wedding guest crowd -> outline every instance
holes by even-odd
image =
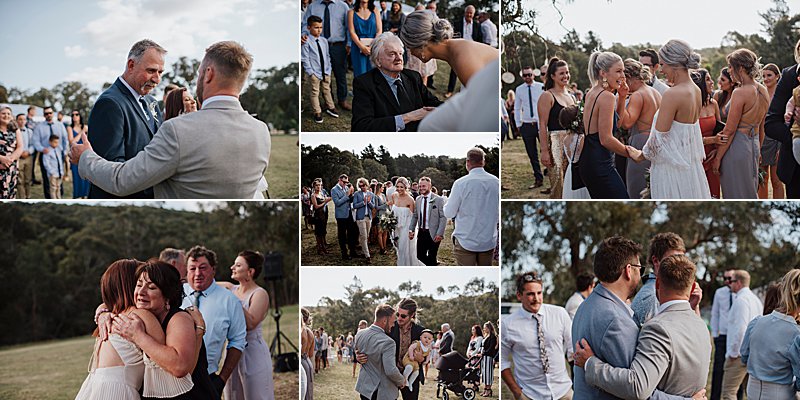
[[[800,198],[800,167],[794,153],[792,127],[800,133],[795,106],[789,102],[797,85],[797,64],[782,69],[774,64],[761,65],[758,55],[747,49],[737,49],[726,55],[726,64],[716,81],[718,90],[714,91],[714,79],[700,65],[701,57],[683,40],[670,40],[658,49],[641,49],[638,59],[623,59],[613,52],[595,52],[589,57],[588,72],[593,87],[587,92],[583,114],[572,106],[585,95],[569,82],[569,64],[557,58],[551,59],[543,71],[542,82],[535,81],[533,66],[522,67],[523,82],[505,102],[505,109],[522,136],[533,174],[532,190],[544,186],[544,174],[548,174],[550,185],[543,193],[555,198],[631,199],[711,199]],[[795,60],[800,63],[800,44],[795,45]],[[574,131],[574,140],[565,140],[566,130]],[[574,127],[582,123],[584,132]]]

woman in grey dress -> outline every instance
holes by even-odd
[[[777,175],[777,169],[779,142],[765,135],[762,143],[761,150],[761,161],[760,166],[766,174],[764,182],[759,188],[758,195],[760,199],[769,199],[769,188],[772,187],[772,199],[783,199],[785,195],[784,185]],[[779,80],[781,76],[780,69],[774,63],[768,63],[762,70],[763,83],[767,89],[770,101],[774,95]]]
[[[655,89],[644,82],[650,82],[651,76],[649,69],[636,60],[628,58],[624,62],[626,81],[619,90],[619,95],[617,99],[617,111],[620,117],[620,126],[624,129],[630,129],[629,145],[639,150],[643,148],[649,136],[655,115],[661,104],[661,94]],[[646,160],[639,163],[628,162],[626,169],[626,186],[630,199],[642,199],[642,191],[648,186],[644,175],[650,167],[650,161]],[[626,94],[629,90],[630,96],[626,101]]]
[[[723,134],[731,136],[728,143],[720,145],[711,169],[720,176],[722,196],[726,199],[757,199],[758,167],[760,152],[760,143],[763,139],[764,133],[762,126],[769,105],[768,90],[755,80],[760,73],[760,67],[756,54],[747,49],[737,49],[726,56],[733,81],[739,84],[732,93],[727,122]]]

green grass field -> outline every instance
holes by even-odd
[[[335,118],[323,113],[324,123],[318,123],[314,122],[310,104],[309,95],[310,89],[301,89],[302,96],[301,105],[302,110],[301,117],[301,132],[351,132],[351,111],[347,111],[336,105],[339,114],[339,118]],[[437,70],[434,75],[434,84],[436,89],[430,91],[441,100],[446,101],[445,96],[451,67],[445,62],[437,59]],[[352,92],[352,84],[353,74],[351,70],[347,70],[348,91]],[[331,83],[332,96],[335,103],[339,101],[336,98],[335,76]],[[461,87],[461,83],[457,81],[455,92],[459,91]],[[324,108],[324,101],[320,95],[321,106]],[[347,102],[352,102],[352,98],[350,95]]]
[[[355,390],[356,378],[352,374],[352,364],[346,363],[340,363],[334,359],[327,370],[322,370],[314,376],[314,398],[317,400],[348,400],[358,398],[358,394]],[[419,399],[423,399],[427,400],[436,398],[436,378],[438,374],[436,368],[430,367],[427,374],[425,384],[420,386],[420,392]],[[476,399],[499,399],[499,371],[496,367],[494,373],[493,395],[489,397],[480,397],[483,387],[478,391]],[[447,391],[451,399],[455,399],[460,398],[451,391]],[[358,367],[357,365],[356,376],[358,376]]]
[[[396,253],[389,251],[384,255],[379,254],[379,248],[378,243],[370,244],[371,264],[367,264],[365,259],[354,259],[347,261],[342,260],[338,244],[336,221],[332,210],[329,215],[326,239],[331,246],[328,247],[329,255],[318,255],[316,251],[316,242],[313,230],[307,229],[302,218],[300,222],[303,227],[301,237],[302,246],[301,265],[360,265],[383,266],[395,266],[397,262]],[[450,240],[454,227],[449,221],[445,231],[445,238],[441,243],[437,257],[441,266],[453,266],[457,264],[453,254],[453,246]],[[387,241],[387,248],[391,246]]]
[[[272,146],[268,169],[265,176],[269,185],[269,194],[272,199],[295,199],[299,190],[298,186],[299,154],[298,144],[299,136],[295,135],[276,134],[271,136]],[[34,185],[31,191],[31,199],[43,199],[44,197],[42,185]],[[72,181],[63,183],[64,194],[62,199],[72,199],[73,188]],[[35,170],[35,179],[42,181],[38,161]]]
[[[503,199],[550,199],[549,195],[542,194],[541,191],[551,186],[546,176],[544,180],[545,186],[534,189],[527,189],[535,181],[528,156],[523,142],[521,138],[513,140],[507,140],[503,142],[501,153],[501,179],[502,185],[506,190],[501,191],[501,195]]]
[[[87,375],[89,361],[95,339],[89,335],[75,338],[22,345],[0,349],[0,399],[10,400],[35,399],[73,399]],[[296,372],[274,373],[275,393],[277,399],[286,399],[297,398],[299,379]],[[297,305],[282,307],[281,329],[290,338],[295,345],[299,346],[299,310]],[[263,325],[263,333],[266,341],[270,344],[275,334],[275,322],[269,314]],[[293,350],[284,348],[283,352],[292,352]]]

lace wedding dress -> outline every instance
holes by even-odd
[[[394,206],[393,211],[397,217],[398,222],[395,230],[395,234],[397,238],[397,266],[420,266],[425,265],[417,259],[416,250],[416,235],[413,239],[409,239],[409,234],[411,222],[413,216],[410,208],[404,207]]]

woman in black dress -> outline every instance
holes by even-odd
[[[327,208],[327,203],[331,201],[331,197],[325,195],[322,190],[322,179],[314,180],[313,189],[311,197],[311,201],[313,212],[314,230],[317,243],[317,253],[321,255],[327,254],[327,249],[325,245],[325,237],[327,233],[327,221],[328,217]]]
[[[589,57],[588,74],[593,86],[587,94],[583,120],[584,126],[587,133],[579,159],[579,168],[580,176],[587,188],[592,199],[629,199],[624,182],[615,167],[614,154],[627,157],[626,146],[612,135],[617,128],[618,113],[614,108],[618,108],[614,92],[625,85],[624,64],[620,56],[612,52],[602,52],[596,51]]]

